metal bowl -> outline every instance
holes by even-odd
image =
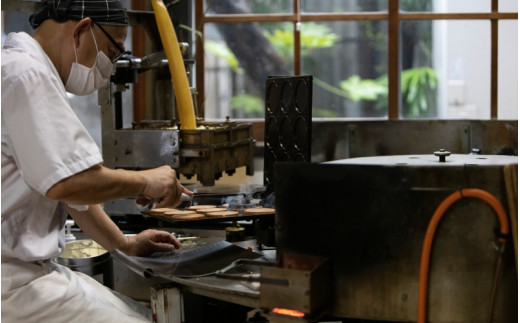
[[[110,253],[99,244],[92,240],[78,240],[76,241],[68,242],[60,256],[56,259],[58,263],[66,266],[72,269],[84,272],[83,267],[88,268],[104,262],[106,260],[110,258]]]

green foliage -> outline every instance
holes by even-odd
[[[312,22],[301,23],[301,46],[302,56],[309,55],[311,51],[315,49],[328,48],[332,47],[339,38],[337,34],[333,33],[329,27],[325,25]],[[289,23],[281,25],[279,29],[274,30],[273,32],[266,31],[265,34],[277,52],[282,54],[282,57],[286,58],[292,58],[294,49],[294,38],[293,25]]]
[[[427,114],[429,107],[434,106],[435,100],[435,93],[437,86],[438,79],[434,69],[427,67],[422,67],[418,68],[414,68],[402,71],[401,76],[401,92],[403,99],[403,115],[410,117],[418,117]],[[372,101],[381,101],[386,102],[388,95],[388,76],[386,75],[374,80],[370,79],[362,79],[356,74],[345,80],[339,83],[344,94],[350,99],[356,102],[363,100]],[[387,103],[382,107],[387,108]]]
[[[381,81],[368,79],[363,80],[357,75],[353,75],[348,79],[340,82],[340,87],[347,93],[348,97],[354,101],[366,100],[373,101],[377,100],[378,96],[388,94],[388,87],[384,85]]]
[[[307,55],[314,49],[332,47],[339,37],[335,34],[326,26],[311,22],[302,24],[301,40],[302,48],[302,55]],[[294,36],[292,24],[288,23],[284,23],[272,32],[266,31],[265,34],[275,49],[282,57],[292,59],[294,47]],[[249,117],[259,116],[263,116],[264,110],[264,103],[261,98],[245,94],[241,94],[231,97],[231,107],[235,110],[243,110]],[[238,74],[243,73],[243,69],[239,65],[238,59],[226,45],[212,40],[205,40],[205,50],[212,53],[226,61],[234,72]],[[317,109],[312,113],[319,117],[335,117],[337,113],[323,109]]]
[[[428,112],[428,108],[431,103],[432,95],[436,89],[437,85],[437,76],[434,70],[428,67],[423,67],[421,68],[415,68],[406,70],[401,73],[401,90],[404,101],[403,104],[403,111],[407,112],[409,116],[416,117],[423,115]],[[408,107],[405,111],[404,107]]]
[[[271,33],[266,31],[266,36],[270,42],[277,52],[281,54],[281,57],[286,58],[293,56],[293,52],[294,38],[292,30],[284,29],[277,29]]]
[[[206,40],[204,44],[205,50],[212,53],[218,57],[219,57],[226,61],[234,72],[241,75],[244,71],[239,65],[238,59],[236,57],[227,45],[214,41],[210,40]]]
[[[242,110],[246,113],[251,116],[255,115],[258,116],[262,116],[264,112],[264,103],[262,99],[256,96],[245,94],[242,94],[231,97],[231,105],[232,109],[237,110]]]
[[[435,106],[435,97],[438,79],[434,70],[428,67],[405,69],[401,74],[401,92],[403,100],[402,112],[405,117],[419,117],[429,114],[429,108]],[[384,75],[376,79],[362,79],[359,75],[354,75],[340,82],[339,87],[326,83],[315,77],[314,84],[332,93],[358,102],[363,100],[379,102],[376,106],[382,109],[387,109],[388,87],[388,76]],[[301,39],[302,57],[308,56],[313,50],[332,47],[339,38],[328,26],[312,22],[306,22],[301,25]],[[284,59],[293,59],[294,39],[293,25],[289,23],[278,24],[277,28],[272,31],[265,30],[265,34],[275,49]],[[231,99],[231,109],[242,110],[249,116],[263,116],[264,110],[264,104],[262,98],[245,94],[240,94]],[[205,40],[205,50],[212,53],[226,61],[235,73],[242,74],[243,70],[239,65],[238,60],[225,44],[209,40]],[[337,117],[336,113],[326,109],[313,108],[313,117]],[[382,36],[374,33],[371,28],[367,28],[368,35],[377,40]],[[423,51],[428,49],[425,44],[420,44]]]
[[[323,109],[313,106],[312,111],[312,117],[323,118],[333,118],[338,117],[338,114],[335,112],[328,109]]]
[[[301,36],[302,52],[302,56],[310,54],[309,52],[315,49],[329,48],[332,47],[339,38],[337,34],[333,33],[329,27],[325,25],[312,22],[302,23]]]

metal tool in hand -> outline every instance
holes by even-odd
[[[139,210],[143,212],[146,212],[156,207],[157,205],[162,199],[158,198],[159,199],[153,199],[153,198],[142,195],[141,195],[136,198],[135,203]],[[182,192],[181,197],[181,203],[175,208],[180,209],[184,209],[190,206],[191,206],[193,200],[193,196],[189,196],[188,194]]]

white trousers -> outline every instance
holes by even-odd
[[[66,267],[49,261],[30,263],[24,262],[11,261],[2,263],[2,285],[1,318],[3,323],[16,322],[137,322],[151,322],[151,311],[140,304],[123,295],[119,295],[87,275],[73,271]]]

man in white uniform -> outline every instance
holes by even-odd
[[[126,237],[105,213],[99,203],[118,198],[141,195],[160,200],[158,208],[178,204],[182,192],[193,194],[181,186],[177,180],[175,171],[168,166],[142,171],[112,170],[102,166],[102,158],[97,146],[71,109],[66,91],[79,95],[92,93],[108,81],[114,62],[122,54],[127,32],[127,13],[118,0],[43,0],[43,7],[29,18],[34,28],[38,28],[33,38],[25,33],[10,33],[2,50],[1,136],[2,204],[1,258],[2,322],[140,322],[149,320],[149,312],[139,313],[109,290],[91,278],[49,261],[59,255],[64,247],[64,226],[67,211],[85,233],[109,251],[118,249],[130,255],[147,255],[156,251],[167,251],[182,247],[178,240],[166,231],[146,230],[134,236]]]

